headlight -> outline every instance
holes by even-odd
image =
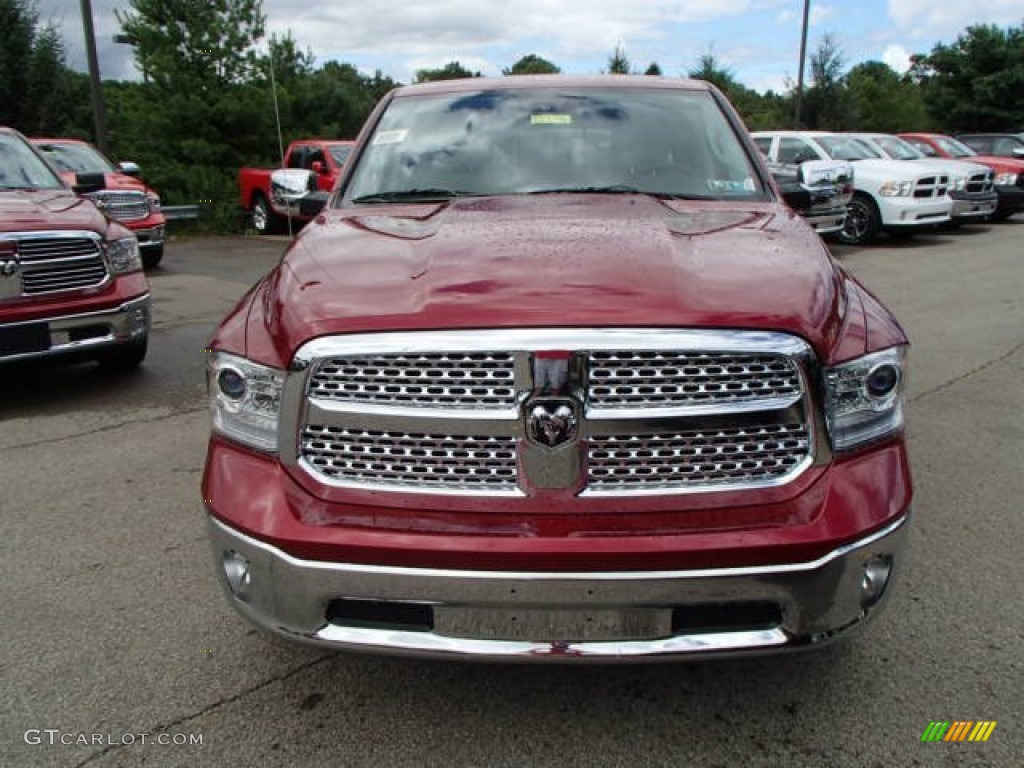
[[[213,429],[220,434],[262,451],[278,452],[278,424],[284,372],[226,353],[216,352],[211,355],[208,364],[208,389]]]
[[[879,195],[887,197],[908,197],[913,193],[914,181],[905,181],[901,182],[891,181],[883,183],[879,190]]]
[[[834,450],[838,452],[851,450],[898,432],[904,425],[903,406],[906,348],[902,346],[870,354],[852,361],[824,369],[826,418]]]
[[[142,264],[138,244],[136,237],[133,236],[107,242],[107,258],[111,271],[115,274],[120,274],[142,270]]]
[[[1017,182],[1017,174],[1010,172],[997,174],[995,177],[994,184],[1000,186],[1015,186]]]
[[[147,199],[149,207],[150,212],[153,213],[160,211],[161,207],[161,201],[158,195],[152,194],[148,194]]]

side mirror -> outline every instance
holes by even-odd
[[[811,192],[803,187],[795,186],[788,186],[782,189],[782,197],[788,206],[795,211],[802,211],[811,208],[813,201],[813,197]]]
[[[96,192],[105,188],[105,175],[102,173],[91,172],[87,173],[75,173],[75,181],[72,187],[73,191],[79,195],[84,195]]]
[[[323,161],[312,161],[311,168],[314,173],[318,175],[325,175],[327,172],[327,167]]]
[[[1011,153],[1013,157],[1024,158],[1024,146],[1015,146],[1011,149]]]
[[[138,164],[130,161],[123,161],[118,163],[118,168],[119,172],[125,175],[137,178],[141,176],[141,169]]]
[[[302,198],[299,202],[299,212],[302,217],[308,219],[312,219],[319,215],[325,206],[330,196],[328,192],[314,192]]]

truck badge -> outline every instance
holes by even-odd
[[[527,423],[528,435],[533,442],[552,448],[562,445],[575,439],[577,431],[577,418],[571,401],[565,400],[541,400],[531,403]]]

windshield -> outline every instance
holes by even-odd
[[[873,138],[874,142],[892,159],[908,160],[924,159],[925,155],[903,139],[891,136],[879,136]]]
[[[817,136],[815,140],[833,160],[854,161],[883,157],[882,155],[862,142],[847,136]]]
[[[708,199],[765,199],[765,191],[739,139],[709,93],[658,89],[574,88],[504,89],[395,98],[384,113],[358,163],[344,198],[353,202],[388,202],[401,199],[442,199],[453,196],[572,192],[638,192],[662,196]]]
[[[967,146],[957,140],[950,137],[937,136],[933,139],[942,149],[945,152],[952,157],[958,158],[965,157],[972,157],[977,154]]]
[[[344,165],[351,152],[351,146],[333,146],[329,147],[329,151],[335,162],[339,166]]]
[[[64,186],[61,180],[52,170],[30,147],[27,143],[15,135],[0,132],[0,189],[58,189]]]
[[[111,163],[95,149],[85,144],[61,143],[38,143],[37,147],[60,171],[80,173],[107,173],[115,170]]]

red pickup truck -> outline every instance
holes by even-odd
[[[239,173],[240,206],[251,214],[252,225],[258,234],[272,234],[283,229],[287,219],[307,220],[292,202],[291,196],[316,191],[331,192],[352,149],[354,141],[297,140],[290,144],[285,155],[283,169],[242,168]],[[288,173],[288,171],[304,171],[308,173]],[[298,179],[300,188],[293,188]]]
[[[713,85],[671,78],[529,76],[423,84],[392,91],[373,113],[329,202],[289,247],[280,264],[241,300],[212,337],[207,370],[213,426],[201,489],[217,574],[230,603],[254,624],[293,639],[332,648],[451,658],[535,661],[636,661],[780,651],[819,646],[859,628],[886,602],[903,561],[913,491],[903,433],[906,336],[890,313],[838,263],[796,209],[807,209],[810,192],[796,186],[786,204],[737,114]]]
[[[137,238],[121,224],[105,217],[91,201],[81,196],[103,189],[104,174],[77,174],[75,190],[69,187],[22,135],[10,129],[0,127],[0,367],[8,363],[45,358],[76,359],[89,358],[111,368],[130,368],[139,365],[145,357],[150,323],[150,291],[144,274]]]

